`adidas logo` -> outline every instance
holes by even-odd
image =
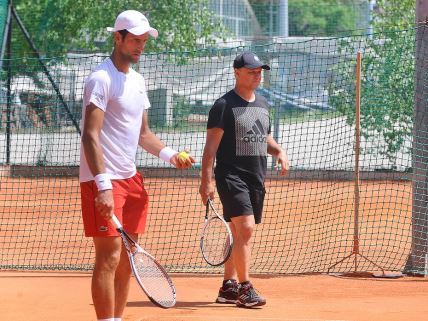
[[[261,122],[259,121],[261,120],[256,120],[252,127],[252,129],[248,131],[244,137],[243,136],[243,141],[248,143],[250,142],[254,143],[258,142],[262,143],[266,143],[267,138]]]

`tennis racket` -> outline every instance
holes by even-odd
[[[176,291],[172,281],[163,267],[156,261],[154,257],[140,247],[127,233],[123,228],[120,222],[114,214],[112,220],[123,241],[128,255],[131,268],[138,283],[152,303],[163,308],[169,308],[174,306],[176,302]]]
[[[204,225],[202,235],[200,241],[200,247],[204,260],[209,264],[213,266],[217,266],[221,265],[227,261],[231,254],[233,245],[233,237],[229,225],[217,211],[214,207],[212,200],[208,199],[206,206],[206,211]]]

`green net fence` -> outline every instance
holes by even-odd
[[[141,238],[141,244],[172,272],[220,272],[221,268],[207,267],[199,251],[199,237],[203,223],[204,207],[199,198],[199,165],[205,141],[205,131],[208,111],[216,99],[234,87],[232,61],[236,55],[246,49],[252,49],[273,68],[265,74],[258,94],[265,96],[271,104],[272,132],[275,138],[288,152],[291,168],[287,178],[281,178],[273,167],[273,160],[269,158],[269,171],[266,183],[267,192],[263,222],[255,231],[251,271],[255,273],[298,273],[388,270],[421,272],[418,262],[425,262],[426,252],[414,249],[427,244],[427,221],[422,209],[418,219],[412,218],[412,184],[420,182],[419,194],[426,209],[426,173],[413,177],[413,115],[415,80],[415,35],[427,32],[423,27],[361,36],[326,38],[278,38],[264,42],[251,41],[188,52],[172,52],[143,55],[136,69],[145,76],[152,106],[149,112],[151,128],[167,145],[178,150],[189,148],[198,162],[192,170],[176,170],[143,151],[138,151],[137,164],[143,174],[150,199],[147,231]],[[45,72],[36,58],[8,59],[12,69],[11,92],[1,86],[0,170],[0,269],[19,269],[87,270],[92,268],[94,254],[91,239],[84,238],[80,210],[78,172],[80,145],[79,126],[84,79],[97,64],[107,58],[108,54],[70,53],[64,56],[44,58]],[[356,244],[354,211],[355,197],[355,61],[357,50],[362,52],[362,98],[358,238]],[[419,99],[426,113],[426,69],[418,76],[424,82]],[[426,140],[416,147],[426,154]]]

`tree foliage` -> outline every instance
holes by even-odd
[[[412,0],[377,0],[374,15],[373,23],[375,31],[390,30],[394,30],[405,29],[413,26],[415,21],[415,17],[416,1]]]
[[[310,0],[288,0],[289,10],[289,25],[290,35],[295,36],[300,36],[315,35],[319,36],[336,35],[340,32],[347,31],[355,29],[356,23],[356,15],[354,10],[352,10],[352,2],[345,0],[341,1],[325,0],[316,1]]]
[[[109,51],[112,45],[110,34],[104,30],[108,26],[113,26],[117,14],[125,10],[132,9],[141,11],[149,18],[150,24],[159,31],[158,39],[149,42],[146,48],[146,52],[177,50],[191,50],[195,49],[199,41],[211,42],[217,34],[221,34],[223,30],[219,22],[214,19],[212,12],[207,9],[207,0],[106,0],[15,0],[14,5],[23,22],[29,31],[34,42],[41,52],[57,52],[61,53],[70,50],[105,50]],[[14,39],[14,47],[15,55],[20,54],[25,55],[29,50],[22,37],[15,26]]]
[[[413,0],[380,0],[374,15],[373,27],[376,33],[371,37],[363,36],[346,38],[342,39],[340,47],[344,52],[353,54],[342,63],[340,78],[343,82],[336,82],[336,86],[346,84],[345,89],[337,87],[331,98],[331,103],[342,113],[346,116],[349,124],[355,124],[355,89],[355,46],[363,42],[364,50],[362,64],[361,95],[361,134],[368,141],[377,142],[374,146],[365,149],[364,153],[379,153],[385,155],[389,161],[391,170],[397,168],[397,153],[405,148],[404,142],[409,139],[412,129],[414,87],[415,31],[413,27],[415,12],[415,4]]]

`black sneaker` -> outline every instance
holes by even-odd
[[[238,299],[236,303],[237,307],[244,307],[248,308],[265,305],[266,303],[266,299],[259,295],[250,282],[245,282],[241,284],[239,284],[239,288]]]
[[[237,281],[232,279],[233,280],[227,280],[223,282],[223,286],[219,289],[219,293],[217,299],[216,298],[216,303],[232,304],[236,304],[238,296],[238,285]]]

